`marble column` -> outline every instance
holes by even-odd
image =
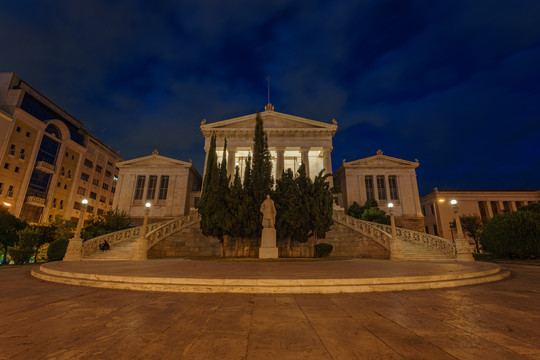
[[[277,147],[276,150],[276,179],[281,179],[281,176],[284,170],[284,157],[285,147]]]
[[[235,168],[235,162],[236,148],[232,148],[228,150],[228,155],[227,172],[227,176],[230,176],[232,182],[234,180]]]
[[[301,160],[304,165],[305,163],[306,176],[309,177],[310,177],[309,166],[309,148],[301,148],[300,153],[301,151]]]
[[[325,171],[326,174],[332,174],[332,169],[331,156],[332,148],[326,148],[324,149],[323,150],[323,164]],[[329,181],[331,187],[333,187],[333,177],[331,176],[329,177],[328,178],[328,183]]]

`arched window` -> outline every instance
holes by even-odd
[[[52,124],[49,124],[45,130],[45,132],[51,135],[57,139],[60,140],[62,139],[60,129],[59,131],[58,127]]]

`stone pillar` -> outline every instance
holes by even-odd
[[[132,260],[147,260],[148,241],[146,237],[148,225],[148,219],[150,211],[150,207],[146,206],[145,210],[145,214],[142,227],[140,233],[140,235],[136,242],[136,248],[132,258]]]
[[[401,241],[401,239],[397,237],[397,232],[396,228],[395,221],[393,206],[389,205],[389,209],[391,221],[391,233],[392,239],[390,245],[390,260],[404,260],[404,256]]]
[[[77,225],[74,236],[69,241],[68,245],[63,261],[82,261],[82,244],[83,240],[80,236],[84,221],[87,204],[87,200],[85,198],[81,207],[79,219]]]
[[[230,176],[232,182],[234,180],[235,168],[235,162],[236,148],[232,148],[228,150],[228,157],[227,172],[227,176]]]
[[[310,177],[309,166],[309,148],[301,148],[300,153],[301,151],[301,160],[304,165],[305,163],[306,176],[309,177]]]
[[[474,261],[474,257],[472,256],[470,246],[468,241],[465,237],[463,233],[460,218],[458,212],[458,208],[456,204],[453,204],[453,210],[456,222],[457,238],[455,239],[456,249],[456,261]]]
[[[281,176],[284,170],[284,157],[285,147],[277,147],[276,150],[276,179],[281,179]]]
[[[326,174],[332,174],[332,169],[331,156],[332,148],[326,148],[324,149],[323,150],[323,164],[325,171]],[[333,177],[331,176],[329,177],[328,178],[328,183],[329,181],[331,187],[333,187]]]

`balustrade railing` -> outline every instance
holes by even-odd
[[[389,251],[392,230],[390,225],[380,224],[357,219],[347,215],[343,212],[334,211],[334,221],[338,222],[371,238]],[[433,249],[450,258],[455,258],[456,250],[455,244],[446,239],[432,235],[416,231],[397,227],[396,232],[397,236],[402,240],[421,245],[428,248]]]
[[[142,228],[141,226],[131,228],[107,234],[94,238],[88,240],[83,243],[83,256],[89,255],[95,252],[99,251],[99,245],[102,241],[106,240],[111,246],[116,245],[134,238],[139,236]],[[148,233],[168,223],[176,221],[177,220],[168,220],[161,222],[153,223],[148,225]]]
[[[194,212],[189,215],[174,220],[162,225],[159,227],[152,230],[147,233],[146,237],[148,241],[148,249],[152,248],[155,245],[165,238],[187,227],[192,225],[197,222],[202,218],[198,212]]]

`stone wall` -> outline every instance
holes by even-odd
[[[190,227],[179,232],[162,241],[149,250],[148,257],[153,258],[176,257],[221,257],[221,247],[219,241],[211,237],[203,236],[198,222]],[[389,252],[374,241],[340,224],[335,223],[327,234],[325,239],[319,239],[318,243],[328,243],[334,246],[331,256],[344,257],[389,258]],[[248,257],[257,258],[260,239],[244,239],[226,238],[224,243],[225,257]],[[290,257],[313,257],[313,242],[310,238],[306,243],[291,245]],[[279,257],[288,257],[287,242],[278,242]]]
[[[422,217],[395,217],[396,226],[411,230],[422,232],[425,232],[424,218]]]

